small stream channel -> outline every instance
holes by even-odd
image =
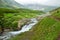
[[[23,32],[29,31],[36,23],[37,25],[38,20],[37,22],[36,18],[32,18],[31,20],[30,18],[30,23],[23,26],[21,30],[17,31],[14,31],[6,33],[4,36],[0,36],[0,40],[6,40],[10,39],[10,38],[22,33]]]
[[[21,30],[17,31],[14,31],[6,33],[4,36],[0,36],[0,40],[7,40],[11,38],[16,36],[17,35],[30,30],[33,26],[34,28],[34,25],[38,23],[38,22],[37,18],[32,18],[31,20],[30,18],[30,23],[23,26]],[[39,20],[43,18],[47,16],[52,15],[48,13],[44,14],[43,14],[38,17],[39,19]],[[42,17],[42,18],[41,18],[41,17]]]

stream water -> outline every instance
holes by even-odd
[[[36,18],[32,18],[31,20],[30,18],[30,23],[23,26],[21,30],[17,31],[14,31],[6,33],[4,36],[0,36],[0,40],[7,40],[11,38],[11,37],[15,37],[17,35],[30,30],[34,25],[38,23],[38,20]],[[39,18],[42,19],[40,18],[41,16],[43,18],[52,14],[47,13],[45,14],[40,15],[40,16]]]
[[[23,32],[29,31],[38,21],[37,22],[36,18],[32,18],[29,24],[24,25],[21,30],[17,31],[14,31],[6,33],[4,36],[0,36],[0,40],[7,40],[12,37],[14,37],[14,36],[22,33]]]

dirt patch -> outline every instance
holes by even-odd
[[[60,21],[60,17],[52,16],[50,17],[56,20],[56,21]]]
[[[56,40],[60,40],[60,35],[59,35]]]
[[[60,33],[59,33],[56,40],[60,40]]]
[[[60,21],[60,18],[56,17],[55,18]]]

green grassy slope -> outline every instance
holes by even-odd
[[[14,9],[15,8],[20,8],[24,6],[18,3],[14,0],[0,0],[0,7],[5,8],[10,8]]]
[[[60,13],[55,13],[55,11],[53,15],[52,13],[52,16],[46,17],[43,19],[37,24],[36,24],[34,28],[33,28],[28,32],[23,33],[19,35],[14,38],[10,39],[13,40],[56,40],[60,32],[60,21],[56,21],[59,19],[56,20],[56,18],[51,18],[54,17],[55,14],[57,18],[58,16],[58,14],[60,14]],[[59,10],[59,12],[60,12],[60,11]],[[60,17],[59,16],[59,18],[60,18]]]
[[[5,28],[13,28],[13,29],[17,28],[18,22],[20,20],[26,18],[32,18],[37,16],[38,15],[43,14],[43,12],[41,11],[35,10],[23,9],[22,8],[18,9],[12,9],[4,8],[0,8],[0,14],[4,15],[3,19],[4,17],[4,22],[3,23]]]
[[[60,8],[57,8],[59,9],[55,9],[57,10],[53,12],[53,16],[58,17],[60,17]]]

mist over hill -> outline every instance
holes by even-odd
[[[50,6],[38,4],[26,4],[25,7],[31,9],[37,10],[41,10],[45,12],[50,11],[58,7],[54,6]]]
[[[31,4],[24,4],[24,5],[19,3],[14,0],[0,0],[0,9],[1,7],[6,8],[23,8],[36,10],[40,10],[46,12],[50,11],[56,8],[56,6],[50,6],[39,4],[33,4],[35,3]]]
[[[0,7],[6,7],[11,8],[9,7],[13,8],[17,8],[22,7],[24,6],[20,4],[13,0],[0,0]]]

